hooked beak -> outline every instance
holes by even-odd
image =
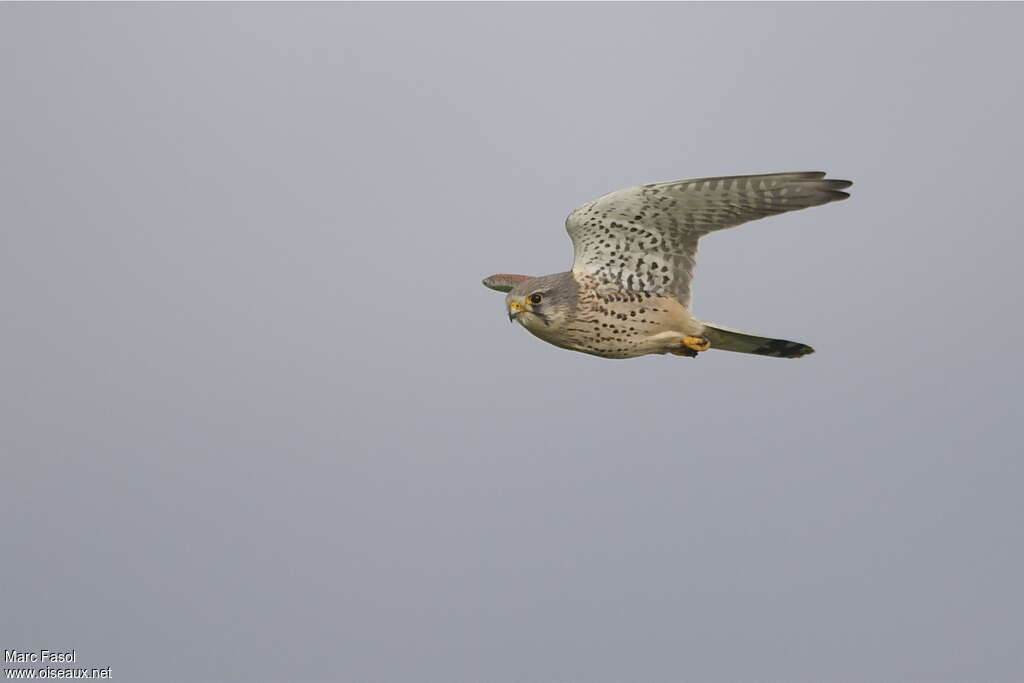
[[[524,311],[522,303],[518,301],[514,301],[509,304],[508,310],[508,314],[510,322],[514,322]]]

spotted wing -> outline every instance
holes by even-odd
[[[576,208],[566,220],[566,227],[574,246],[573,272],[577,278],[594,277],[600,285],[627,291],[672,296],[689,308],[698,239],[705,234],[763,217],[846,199],[849,195],[841,190],[852,185],[850,181],[826,179],[823,172],[787,173],[695,179],[645,185],[618,190]]]

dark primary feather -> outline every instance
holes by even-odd
[[[482,284],[490,289],[503,292],[509,292],[517,285],[533,279],[533,276],[520,275],[516,274],[495,274],[483,279]]]

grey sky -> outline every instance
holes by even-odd
[[[81,666],[112,666],[115,681],[335,681],[377,683],[500,683],[726,681],[1021,681],[1024,677],[1021,418],[1021,123],[1024,119],[1020,4],[651,5],[7,4],[0,6],[0,353],[3,546],[0,648],[77,648]],[[816,169],[855,181],[851,201],[749,224],[704,240],[694,290],[697,316],[734,327],[811,343],[819,353],[796,362],[724,353],[611,361],[558,350],[507,324],[501,296],[478,283],[491,272],[551,273],[570,267],[570,247],[561,223],[573,206],[625,185],[697,176]]]

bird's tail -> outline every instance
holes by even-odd
[[[812,347],[798,342],[762,337],[738,331],[715,325],[704,323],[704,335],[710,343],[710,348],[745,353],[786,358],[797,358],[815,352]]]

